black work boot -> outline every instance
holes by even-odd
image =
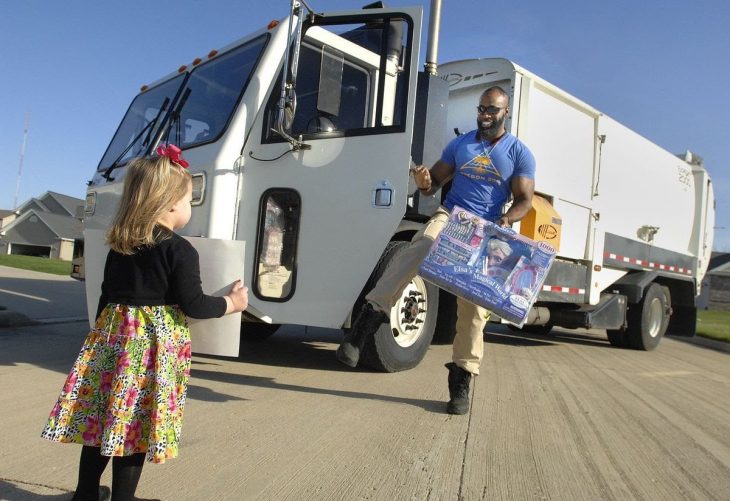
[[[361,350],[364,345],[366,339],[375,333],[383,323],[389,322],[389,317],[383,312],[374,309],[370,303],[366,303],[349,331],[336,351],[336,356],[339,361],[351,367],[356,367],[359,360]]]
[[[449,370],[448,379],[448,383],[450,399],[447,405],[447,413],[451,414],[462,415],[467,413],[469,409],[469,387],[472,374],[458,366],[455,363],[451,362],[444,365]]]

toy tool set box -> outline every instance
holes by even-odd
[[[544,242],[536,242],[507,228],[503,228],[459,207],[454,207],[447,222],[433,244],[427,257],[421,265],[419,274],[425,279],[454,294],[486,308],[502,318],[520,327],[525,323],[529,311],[536,299],[555,256],[555,248]]]

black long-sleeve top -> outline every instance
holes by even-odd
[[[97,319],[105,306],[110,303],[123,304],[133,306],[148,306],[179,305],[183,312],[190,317],[201,319],[219,317],[225,313],[227,305],[223,297],[210,296],[203,293],[201,283],[198,253],[188,241],[168,229],[157,227],[155,237],[156,245],[142,248],[132,255],[126,255],[110,250],[106,260],[101,295],[97,311]]]

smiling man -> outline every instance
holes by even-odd
[[[486,89],[480,97],[476,119],[477,129],[453,139],[444,150],[441,157],[430,170],[423,165],[411,170],[417,186],[425,195],[432,195],[445,183],[452,179],[452,185],[443,204],[419,233],[415,235],[409,247],[392,262],[373,289],[366,296],[367,303],[337,351],[337,359],[350,366],[356,367],[364,340],[375,333],[382,323],[390,321],[387,313],[403,289],[418,272],[419,266],[428,253],[433,242],[446,222],[450,211],[456,205],[502,226],[507,226],[523,218],[531,208],[534,189],[535,160],[528,148],[518,139],[506,131],[504,123],[509,113],[509,96],[502,88],[496,86]],[[457,322],[451,362],[447,364],[450,399],[446,411],[451,414],[465,414],[469,408],[469,386],[472,375],[478,375],[483,353],[483,330],[490,315],[490,311],[457,297]],[[503,208],[511,196],[514,202],[503,215]]]

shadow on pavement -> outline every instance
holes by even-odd
[[[10,479],[12,481],[0,480],[0,500],[7,500],[17,501],[34,500],[59,501],[69,501],[74,493],[70,491],[62,491],[61,493],[44,495],[37,492],[40,490],[57,492],[61,490],[47,486],[33,484],[29,485],[30,490],[22,489],[23,482]]]
[[[376,400],[395,403],[412,405],[434,413],[443,414],[444,402],[440,401],[407,398],[361,392],[328,389],[280,383],[270,378],[197,369],[193,368],[191,377],[205,379],[227,384],[238,385],[244,385],[270,389],[301,392],[311,394],[319,394],[350,398]]]
[[[593,334],[582,331],[573,331],[562,329],[553,329],[550,333],[545,335],[539,334],[533,334],[522,331],[514,331],[502,324],[489,323],[487,327],[484,338],[485,343],[508,345],[512,346],[543,347],[554,346],[562,344],[572,344],[605,348],[612,348],[607,339],[597,334]]]

